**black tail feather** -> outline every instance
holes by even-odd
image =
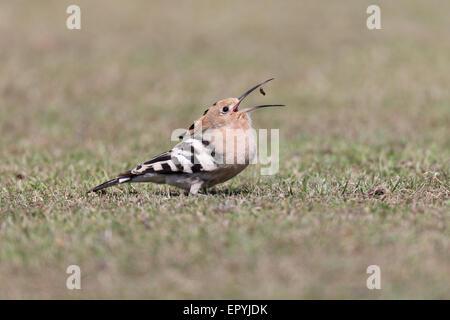
[[[102,190],[102,189],[110,187],[120,183],[119,178],[117,178],[108,181],[95,187],[87,192],[88,193],[92,192],[96,192]]]

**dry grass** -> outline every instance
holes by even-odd
[[[311,1],[253,2],[182,1],[176,4],[141,1],[79,1],[82,11],[82,31],[68,31],[65,27],[65,8],[73,1],[47,1],[45,5],[22,1],[9,1],[0,3],[0,171],[0,298],[446,298],[450,298],[449,250],[450,134],[450,44],[448,40],[450,2],[441,1],[381,1],[383,31],[368,31],[365,27],[366,9],[370,1],[326,2]],[[264,128],[281,128],[281,168],[277,176],[261,177],[257,167],[248,170],[206,198],[188,197],[167,186],[141,185],[110,189],[106,195],[85,197],[86,189],[170,147],[170,131],[187,125],[210,104],[221,98],[239,95],[246,88],[273,75],[278,79],[266,88],[266,97],[256,94],[247,102],[287,103],[288,109],[261,111],[254,115],[254,125]],[[65,289],[67,265],[78,264],[82,270],[82,290],[74,293]],[[366,290],[366,269],[369,264],[381,265],[382,291]]]

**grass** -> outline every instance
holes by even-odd
[[[367,1],[350,1],[345,5],[313,1],[239,2],[181,1],[175,9],[170,3],[96,1],[96,5],[81,0],[82,31],[70,31],[65,28],[65,9],[71,1],[48,1],[45,6],[17,1],[0,3],[0,148],[0,298],[330,298],[441,298],[449,299],[450,112],[449,3],[434,1],[379,1],[382,11],[382,30],[370,31],[365,28]],[[258,128],[280,128],[280,171],[274,176],[260,176],[258,166],[249,168],[236,178],[215,188],[215,192],[207,197],[189,197],[172,187],[144,184],[109,189],[105,195],[85,195],[85,190],[171,147],[171,130],[188,126],[209,105],[221,98],[240,95],[245,89],[273,75],[278,79],[265,88],[266,97],[254,93],[247,103],[285,103],[287,109],[255,111],[252,122]],[[82,274],[82,291],[66,290],[67,265],[79,264]],[[366,289],[366,267],[373,264],[381,266],[382,290]]]

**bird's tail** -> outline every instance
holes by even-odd
[[[88,191],[87,193],[93,192],[97,192],[103,189],[119,184],[123,183],[128,182],[131,180],[131,176],[128,172],[126,173],[120,174],[117,178],[110,180],[99,185]]]

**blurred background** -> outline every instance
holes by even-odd
[[[16,1],[0,2],[0,198],[0,298],[43,297],[232,298],[449,297],[448,210],[450,138],[450,1],[381,1],[187,1]],[[103,198],[84,198],[84,190],[169,148],[172,129],[188,127],[209,105],[222,98],[240,96],[246,89],[272,76],[277,79],[265,87],[266,95],[253,94],[245,104],[284,103],[288,108],[255,112],[252,121],[256,128],[280,128],[281,171],[277,177],[261,178],[255,169],[219,190],[251,190],[247,193],[222,194],[211,200],[181,199],[173,188],[145,185],[115,190]],[[374,293],[365,288],[365,267],[378,261],[389,270],[384,293]],[[80,264],[87,271],[84,294],[71,292],[64,288],[67,264]],[[81,30],[66,29],[66,8],[73,3],[81,7]],[[367,8],[371,3],[380,5],[382,30],[367,30]],[[371,199],[368,195],[380,186],[385,199]]]

